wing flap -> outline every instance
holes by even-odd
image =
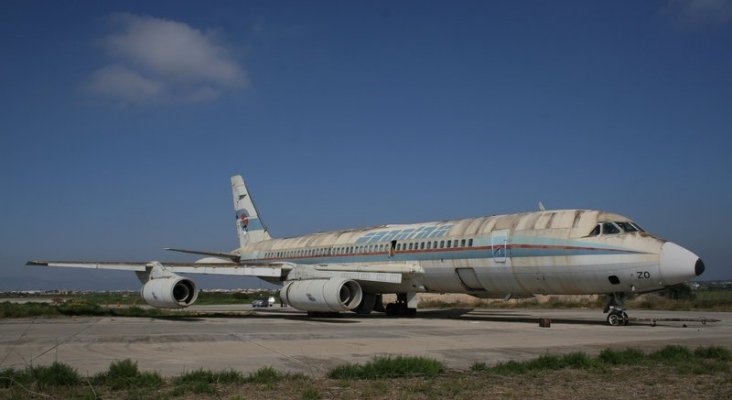
[[[383,263],[379,264],[370,264],[364,265],[342,264],[298,265],[289,272],[288,279],[313,279],[336,276],[361,281],[397,284],[401,284],[405,276],[421,273],[422,270],[417,263]]]
[[[224,258],[230,260],[234,262],[239,262],[241,257],[237,254],[233,253],[217,252],[213,251],[195,250],[188,249],[168,248],[164,248],[164,250],[175,252],[190,254],[203,255],[216,257],[220,258]]]

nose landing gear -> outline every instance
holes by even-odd
[[[626,312],[621,310],[611,310],[607,317],[607,321],[609,325],[614,326],[624,326],[628,325],[629,318]]]
[[[612,326],[624,326],[628,325],[629,319],[628,315],[624,309],[625,293],[621,292],[616,292],[608,295],[608,301],[603,312],[608,313],[607,320],[608,324]]]

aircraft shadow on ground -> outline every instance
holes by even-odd
[[[419,310],[417,317],[409,317],[389,316],[380,312],[363,315],[351,313],[342,313],[329,317],[312,317],[303,312],[288,310],[271,309],[261,312],[228,312],[224,311],[206,312],[198,312],[194,315],[166,316],[150,317],[153,319],[160,320],[190,322],[204,322],[208,319],[214,318],[239,319],[278,319],[296,321],[302,321],[331,324],[349,324],[365,322],[371,320],[418,319],[455,319],[464,321],[517,323],[518,324],[539,324],[540,317],[529,313],[522,313],[515,310],[500,310],[461,308],[439,309]],[[655,326],[678,327],[687,328],[686,324],[680,325],[678,321],[704,324],[718,322],[712,319],[703,321],[679,319],[649,319],[635,320],[631,318],[630,325],[651,327]],[[588,326],[607,325],[604,316],[598,312],[598,318],[594,320],[574,318],[551,318],[551,324],[587,325]]]
[[[518,312],[514,310],[487,310],[467,308],[456,308],[452,309],[439,309],[421,310],[416,317],[404,317],[388,316],[384,313],[376,312],[365,315],[349,313],[344,313],[331,317],[311,317],[303,313],[286,310],[267,310],[263,312],[242,314],[222,312],[200,313],[193,317],[157,317],[161,319],[172,319],[182,321],[201,321],[206,318],[261,319],[277,319],[341,324],[358,323],[370,320],[395,319],[456,319],[470,321],[502,322],[528,324],[539,324],[540,317],[527,313]],[[566,318],[552,318],[550,322],[558,324],[593,325],[606,325],[604,317],[598,312],[598,320]],[[643,323],[633,325],[648,325]]]

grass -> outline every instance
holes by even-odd
[[[732,311],[732,290],[726,289],[713,289],[680,291],[677,287],[663,292],[640,295],[627,301],[625,306],[629,309],[638,309],[684,311],[702,310],[715,311]],[[512,299],[507,301],[500,299],[479,299],[466,296],[459,300],[446,301],[438,297],[433,297],[420,300],[419,308],[499,308],[503,309],[526,308],[555,309],[584,308],[592,308],[603,309],[605,302],[605,296],[551,296],[545,301],[540,301],[536,298]],[[676,292],[682,292],[681,296]]]
[[[732,382],[729,378],[732,364],[732,351],[723,347],[700,347],[693,350],[680,346],[667,346],[647,354],[636,349],[605,349],[595,357],[579,352],[562,355],[547,354],[527,361],[511,361],[491,366],[481,361],[475,362],[468,371],[447,370],[443,363],[429,358],[398,356],[377,357],[364,364],[348,364],[331,369],[326,377],[310,378],[300,374],[284,373],[270,367],[264,367],[247,375],[234,370],[214,371],[200,369],[163,379],[158,373],[140,371],[136,363],[128,359],[111,363],[107,370],[91,377],[84,377],[68,365],[56,362],[48,366],[29,366],[21,370],[11,369],[0,370],[0,398],[16,399],[37,398],[119,398],[123,399],[228,398],[298,398],[312,400],[324,398],[418,398],[425,399],[482,397],[517,398],[595,398],[598,386],[609,380],[624,383],[613,387],[613,397],[654,398],[672,397],[683,398],[728,398],[732,391]]]
[[[233,384],[242,383],[244,379],[243,375],[237,371],[229,370],[218,372],[213,372],[209,370],[200,369],[184,373],[174,378],[173,382],[176,386],[173,392],[174,395],[190,392],[198,394],[216,394],[216,385],[225,384]]]
[[[216,394],[219,387],[229,385],[256,384],[271,388],[275,387],[279,383],[307,379],[304,375],[284,373],[278,371],[271,367],[263,367],[245,376],[238,371],[230,370],[215,372],[208,370],[200,369],[184,373],[172,379],[174,386],[173,395],[179,395],[190,392],[197,394]]]
[[[611,366],[624,365],[637,365],[644,361],[646,356],[642,351],[635,349],[629,348],[624,350],[615,350],[605,349],[599,354],[598,359],[601,363]]]
[[[416,376],[433,377],[445,371],[444,364],[434,359],[422,357],[398,356],[395,357],[388,356],[384,357],[377,357],[370,361],[364,364],[348,364],[336,367],[328,372],[328,377],[335,379],[378,379]]]
[[[0,302],[0,318],[16,318],[70,316],[158,317],[177,316],[193,316],[187,311],[147,308],[143,299],[137,293],[84,293],[60,296],[25,296],[29,298],[48,298],[52,303],[22,303]],[[689,311],[693,310],[732,311],[732,290],[712,289],[691,291],[675,289],[667,293],[642,295],[627,301],[626,305],[628,309],[643,309]],[[516,299],[506,301],[494,299],[475,299],[466,297],[465,300],[445,301],[439,298],[425,299],[420,300],[420,308],[540,308],[547,309],[570,308],[593,308],[600,309],[605,305],[603,296],[590,297],[586,296],[551,296],[547,301],[539,302],[536,298]],[[255,298],[261,297],[278,296],[277,292],[247,293],[222,293],[201,291],[196,304],[202,305],[223,304],[248,304]]]
[[[732,361],[732,353],[729,349],[721,347],[700,347],[693,351],[684,346],[670,345],[648,354],[639,350],[630,348],[622,350],[605,349],[596,357],[591,357],[581,352],[564,355],[543,355],[535,359],[523,362],[511,361],[499,363],[492,367],[488,367],[485,363],[474,363],[470,370],[477,372],[504,375],[519,375],[547,371],[566,369],[604,369],[621,366],[643,366],[662,365],[676,368],[678,373],[685,374],[702,374],[709,368],[725,372],[730,371],[730,361]]]
[[[78,385],[81,381],[81,377],[75,369],[63,363],[55,362],[48,366],[32,366],[22,370],[7,369],[0,372],[0,387],[10,387],[16,384],[27,385],[32,384],[40,388],[46,388],[60,386],[69,386]]]
[[[8,318],[52,317],[63,316],[102,316],[125,317],[150,317],[175,316],[191,316],[189,312],[177,310],[170,310],[146,307],[145,301],[137,293],[85,293],[66,295],[62,298],[57,296],[25,296],[30,299],[47,298],[49,302],[38,302],[14,303],[6,301],[0,302],[0,319]],[[231,304],[249,304],[254,298],[274,296],[278,298],[278,294],[273,292],[253,293],[222,293],[201,291],[196,302],[197,305]]]
[[[139,371],[137,363],[127,359],[111,363],[107,371],[96,375],[91,380],[91,384],[107,386],[114,391],[135,388],[145,388],[152,389],[160,387],[163,383],[163,379],[158,372],[143,372]]]
[[[125,317],[150,317],[173,316],[184,316],[190,314],[184,311],[175,311],[153,308],[143,308],[135,306],[120,308],[110,308],[98,304],[83,302],[68,302],[60,304],[36,303],[18,303],[2,302],[0,305],[0,319],[7,318],[53,317],[64,316],[102,316]]]

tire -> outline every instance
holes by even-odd
[[[618,313],[612,312],[608,315],[607,320],[608,324],[612,326],[621,326],[623,323],[623,319]]]

